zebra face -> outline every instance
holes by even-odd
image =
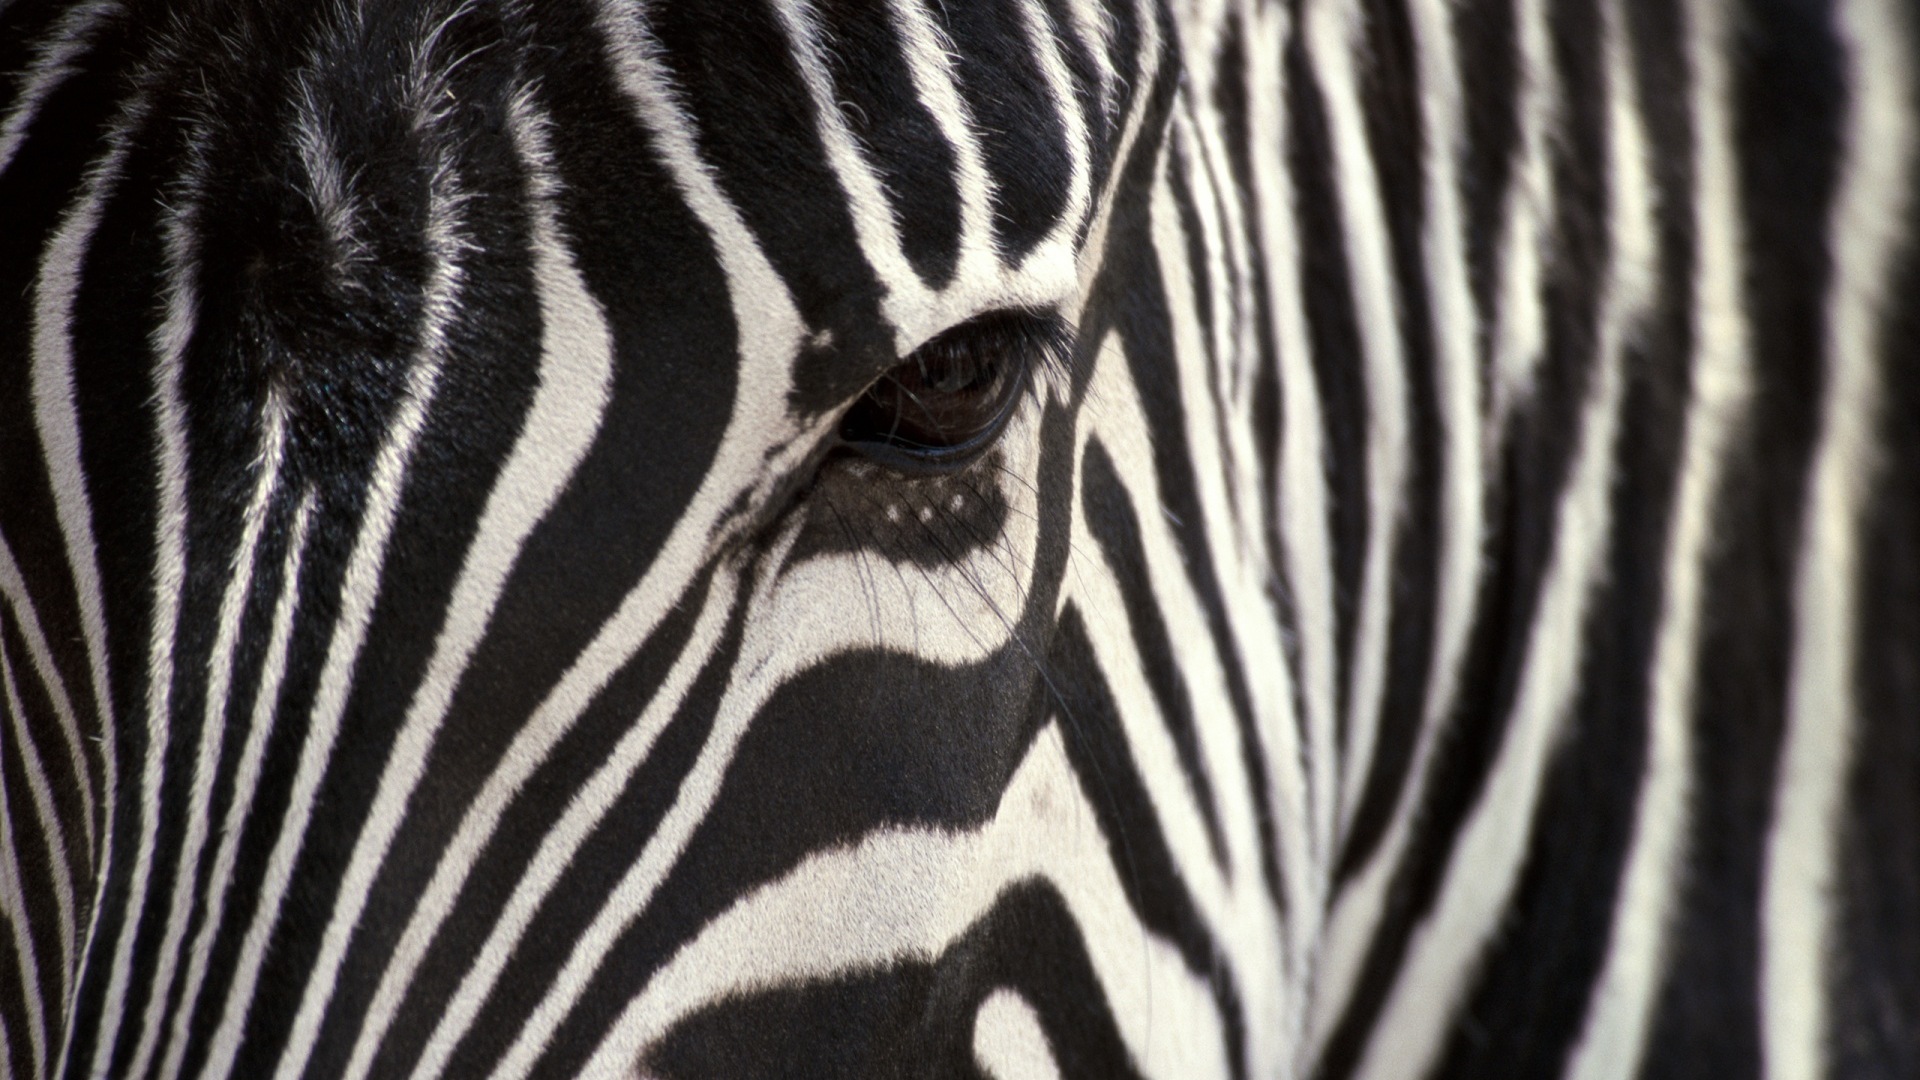
[[[1292,1078],[1920,1075],[1920,539],[1920,242],[1920,30],[1907,0],[335,0],[0,0],[0,1077],[164,1080],[872,1076]]]
[[[76,753],[58,826],[68,857],[48,1001],[66,1001],[31,1070],[135,1076],[731,1075],[825,1056],[851,1075],[997,1067],[1057,1054],[1090,1069],[1223,1069],[1228,1031],[1276,1005],[1277,923],[1269,910],[1216,940],[1207,920],[1275,885],[1256,825],[1265,790],[1193,791],[1202,756],[1248,780],[1240,721],[1274,703],[1224,674],[1218,636],[1251,613],[1276,651],[1260,568],[1203,539],[1228,491],[1196,484],[1177,430],[1218,446],[1250,383],[1201,411],[1212,331],[1165,296],[1194,286],[1173,222],[1208,202],[1197,176],[1167,185],[1177,72],[1167,14],[1148,4],[606,3],[203,11],[153,22],[106,8],[75,8],[49,48],[91,50],[99,65],[62,85],[19,159],[72,200],[36,206],[47,254],[33,286],[30,390],[0,405],[46,466],[6,518],[9,580],[70,585],[7,594],[37,658],[34,705],[67,722]],[[1175,869],[1198,851],[1239,865],[1195,897]],[[1154,1045],[1136,1022],[1162,1016],[1215,1037]],[[1155,804],[1173,798],[1172,844]]]

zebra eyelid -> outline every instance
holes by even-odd
[[[937,335],[876,379],[848,410],[839,429],[839,448],[902,474],[929,475],[952,473],[968,466],[998,440],[1024,396],[1048,367],[1063,365],[1071,344],[1063,322],[1051,314],[1014,310],[985,314]]]

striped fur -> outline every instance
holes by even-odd
[[[13,0],[0,4],[0,1039],[5,1076],[183,1078],[955,1075],[1003,1077],[1908,1076],[1920,1074],[1920,284],[1920,20],[1899,0],[1196,0],[390,2]],[[842,417],[874,379],[944,331],[1012,310],[1068,328],[993,447],[958,472],[916,475],[836,448]]]

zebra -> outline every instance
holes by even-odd
[[[1920,21],[1900,0],[885,0],[335,0],[7,0],[0,11],[0,653],[0,1074],[70,1078],[978,1075],[1011,1077],[1920,1076],[1920,251]]]

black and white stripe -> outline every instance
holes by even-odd
[[[998,1077],[1906,1076],[1920,1055],[1920,369],[1920,22],[1898,1],[984,0],[327,4],[11,1],[0,9],[0,1074],[23,1077],[234,1078],[981,1074]],[[869,385],[947,340],[1017,353],[1026,392],[976,459],[924,469],[842,439]]]

